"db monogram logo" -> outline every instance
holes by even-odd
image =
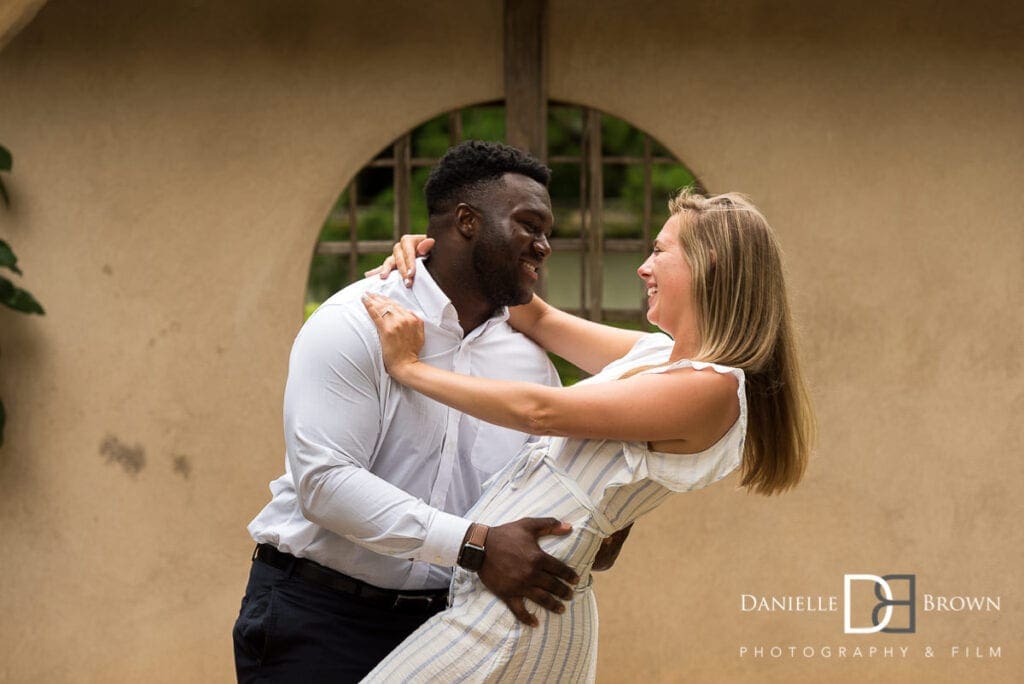
[[[880,576],[869,574],[844,574],[844,633],[849,634],[898,633],[914,633],[916,622],[916,604],[915,600],[916,576],[912,574],[891,574]],[[856,582],[873,582],[873,593],[878,603],[863,600],[861,591],[855,600],[853,587]],[[896,613],[905,614],[905,619],[896,620],[897,627],[889,627]],[[865,625],[866,608],[870,608],[870,626]],[[854,626],[855,616],[862,619],[857,621],[860,626]]]

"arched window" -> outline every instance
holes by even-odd
[[[644,324],[645,296],[635,271],[650,248],[651,241],[668,216],[667,199],[684,186],[701,186],[695,175],[654,139],[621,119],[588,108],[551,102],[547,108],[547,163],[553,171],[550,189],[556,223],[551,241],[553,251],[538,290],[552,304],[592,319],[636,327]],[[448,147],[466,139],[505,141],[505,108],[501,102],[460,109],[431,119],[395,141],[371,160],[342,192],[324,224],[313,257],[306,297],[306,315],[334,292],[361,277],[364,271],[379,264],[401,234],[425,231],[427,219],[423,187],[430,170]]]

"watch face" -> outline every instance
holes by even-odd
[[[482,567],[484,558],[484,549],[467,543],[463,546],[462,551],[458,560],[458,564],[463,568],[472,571],[477,571]]]

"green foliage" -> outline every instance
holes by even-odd
[[[17,267],[17,258],[6,241],[0,240],[0,267],[4,267],[9,269],[20,276],[22,271]]]
[[[668,217],[669,213],[667,206],[668,200],[682,189],[696,184],[696,178],[687,168],[681,165],[653,164],[651,170],[652,223],[656,232]],[[640,216],[642,210],[644,193],[643,184],[643,168],[638,166],[632,166],[626,169],[621,192],[622,201]]]
[[[43,314],[44,310],[31,293],[14,285],[12,281],[0,275],[0,303],[20,312],[27,313]],[[23,274],[17,264],[18,260],[11,247],[6,241],[0,240],[0,268],[5,268],[18,275]],[[0,171],[9,172],[12,168],[13,162],[11,153],[4,147],[0,145]],[[9,197],[0,177],[0,190],[5,206],[10,207]]]
[[[563,385],[567,387],[575,384],[589,375],[587,373],[569,362],[556,355],[549,353],[548,356],[555,368]]]
[[[467,108],[463,113],[463,139],[470,139],[501,142],[505,140],[505,106],[500,104]]]
[[[412,156],[420,158],[436,158],[442,156],[449,146],[450,138],[448,127],[448,115],[444,114],[433,119],[416,128],[412,135]]]
[[[307,291],[307,316],[320,304],[340,289],[339,283],[344,284],[350,282],[348,260],[348,255],[328,254],[316,254],[312,259],[309,284]],[[387,255],[370,253],[358,255],[355,280],[361,278],[364,272],[380,265]]]
[[[4,147],[0,145],[0,171],[10,172],[12,169],[13,161],[11,153]],[[0,198],[2,198],[4,205],[9,207],[10,203],[9,197],[3,182],[2,176],[0,179]]]
[[[10,280],[4,276],[0,276],[0,303],[17,311],[28,314],[45,314],[43,308],[31,293],[18,287]],[[18,275],[22,273],[17,264],[17,257],[7,242],[0,240],[0,268],[5,268]],[[11,172],[13,165],[12,154],[4,147],[0,145],[0,171]],[[2,447],[6,415],[2,402],[0,402],[0,447]],[[10,199],[0,175],[0,196],[6,208],[10,206]]]
[[[644,133],[621,119],[608,115],[602,115],[601,124],[602,150],[604,155],[615,156],[631,156],[638,157],[643,155],[644,143]]]
[[[44,314],[45,312],[42,307],[32,294],[25,290],[17,287],[11,281],[4,277],[0,276],[0,302],[10,308],[28,314]]]
[[[548,150],[549,156],[575,156],[580,154],[583,128],[583,118],[582,111],[579,107],[559,105],[550,105],[548,111]]]

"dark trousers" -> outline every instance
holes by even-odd
[[[233,632],[236,671],[239,683],[271,682],[312,684],[318,682],[358,682],[392,650],[430,616],[404,614],[371,604],[362,599],[313,584],[258,561],[253,561],[246,592]]]

